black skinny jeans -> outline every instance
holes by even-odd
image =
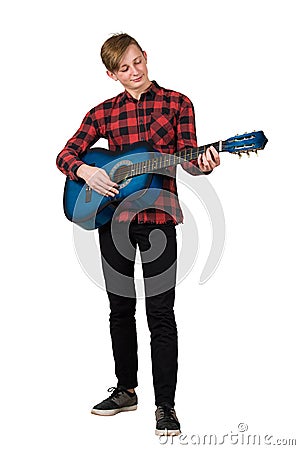
[[[177,253],[176,230],[174,224],[140,224],[133,222],[129,225],[118,223],[112,234],[110,226],[99,231],[102,265],[106,288],[110,304],[110,330],[115,367],[115,372],[118,382],[118,386],[133,388],[138,385],[137,376],[138,364],[136,324],[135,320],[136,300],[134,282],[134,260],[138,244],[141,255],[145,292],[146,313],[151,340],[151,351],[153,382],[156,406],[166,401],[173,406],[177,379],[178,357],[177,330],[174,313]],[[125,239],[128,234],[130,239]]]

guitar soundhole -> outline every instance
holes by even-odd
[[[128,166],[124,165],[121,165],[123,166],[118,167],[114,173],[114,181],[118,182],[119,183],[126,180],[130,175],[130,170]]]

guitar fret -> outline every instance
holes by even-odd
[[[215,143],[200,147],[196,147],[194,148],[190,147],[180,151],[173,154],[168,154],[162,153],[160,156],[135,163],[132,164],[131,177],[137,176],[141,174],[147,173],[161,169],[171,166],[175,166],[182,163],[183,161],[187,161],[196,160],[200,154],[205,152],[207,148],[211,145],[215,146],[220,143]]]
[[[213,143],[209,144],[199,147],[191,147],[178,151],[173,154],[161,153],[158,157],[146,159],[145,161],[140,161],[136,163],[132,163],[129,169],[129,176],[134,177],[142,174],[154,172],[167,167],[174,166],[181,164],[186,161],[197,160],[200,154],[203,154],[209,146],[214,146],[218,152],[223,151],[228,151],[221,145],[226,141],[220,141]],[[119,177],[122,173],[122,170],[119,174]],[[128,177],[128,171],[127,174]]]

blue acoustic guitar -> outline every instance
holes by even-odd
[[[88,230],[100,228],[110,221],[118,206],[125,198],[129,198],[131,203],[135,203],[136,210],[151,208],[159,194],[162,184],[163,176],[167,175],[165,169],[195,159],[212,144],[219,152],[227,152],[241,156],[244,153],[256,152],[263,149],[268,141],[262,131],[254,131],[241,135],[237,135],[226,140],[195,148],[188,148],[180,152],[173,154],[162,153],[154,149],[146,141],[138,142],[131,146],[129,150],[116,152],[110,152],[106,149],[95,147],[89,149],[81,159],[84,163],[104,169],[113,181],[119,185],[119,193],[114,197],[106,197],[93,190],[81,179],[77,181],[72,180],[67,177],[64,192],[64,211],[67,218],[71,221]]]

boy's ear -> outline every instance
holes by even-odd
[[[116,75],[114,73],[107,70],[106,72],[108,76],[112,79],[116,81],[118,81],[118,79]]]
[[[146,51],[143,51],[142,53],[146,61],[147,64],[147,55]]]

